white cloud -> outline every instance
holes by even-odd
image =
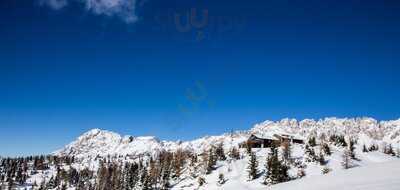
[[[85,9],[93,13],[93,14],[111,16],[116,16],[124,20],[125,22],[130,23],[136,22],[138,18],[136,14],[136,6],[137,0],[41,0],[42,4],[46,5],[53,9],[58,10],[66,6],[71,2],[76,2],[84,5]]]

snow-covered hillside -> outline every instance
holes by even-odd
[[[381,163],[379,163],[364,167],[360,167],[344,171],[340,171],[325,175],[326,176],[318,176],[310,178],[306,178],[285,183],[279,184],[273,187],[272,190],[299,190],[303,189],[312,190],[322,190],[320,189],[330,190],[398,190],[400,186],[400,176],[397,174],[400,174],[400,160]]]
[[[348,170],[340,170],[324,175],[316,175],[271,186],[269,189],[274,190],[322,190],[320,189],[329,190],[398,190],[400,186],[400,176],[398,175],[400,172],[400,160],[391,161],[375,163],[366,166],[353,168]],[[217,176],[209,177],[214,179],[210,183],[203,187],[203,189],[212,190],[228,189],[231,190],[259,190],[266,189],[266,186],[258,182],[247,182],[244,175],[242,180],[240,174],[236,173],[231,175],[227,175],[228,181],[222,186],[215,185],[217,180]],[[244,170],[246,167],[242,166]]]
[[[46,157],[33,157],[10,159],[0,158],[0,187],[6,188],[11,185],[16,188],[51,189],[97,189],[101,190],[118,189],[174,189],[178,190],[263,189],[270,185],[272,189],[333,189],[337,187],[344,189],[396,189],[400,176],[389,173],[398,171],[400,156],[400,120],[380,121],[370,118],[327,118],[319,120],[307,120],[284,119],[280,121],[267,121],[257,124],[247,131],[238,131],[217,136],[208,136],[190,141],[165,141],[152,137],[122,136],[113,132],[97,129],[90,130],[63,148]],[[253,134],[264,137],[270,137],[276,134],[293,136],[297,139],[304,139],[304,144],[282,143],[277,148],[238,148],[239,144],[246,141]]]
[[[387,155],[379,151],[363,153],[361,147],[357,147],[356,152],[357,160],[353,161],[354,167],[346,170],[342,168],[342,158],[343,148],[332,147],[332,155],[325,156],[327,163],[323,166],[317,163],[313,162],[306,163],[306,167],[304,169],[305,177],[284,183],[271,186],[271,189],[283,190],[324,189],[334,190],[341,189],[345,190],[364,189],[360,187],[370,190],[398,189],[400,181],[400,176],[395,174],[399,173],[400,168],[389,168],[391,167],[400,167],[400,158]],[[248,181],[248,173],[249,157],[244,153],[244,158],[230,163],[221,163],[217,171],[205,177],[207,184],[198,189],[205,190],[217,190],[224,189],[245,190],[252,189],[256,190],[266,189],[266,185],[264,185],[265,166],[269,150],[267,149],[252,149],[257,154],[260,177],[252,181]],[[301,160],[305,156],[301,146],[292,146],[292,157]],[[222,186],[218,184],[218,176],[221,172],[225,175],[226,181]],[[296,178],[298,174],[299,168],[291,167],[289,173],[292,177]],[[324,168],[329,168],[330,172],[324,176],[322,172]],[[186,184],[183,183],[182,186],[178,185],[176,189],[182,189]],[[371,188],[365,188],[371,185]],[[185,188],[189,190],[194,188]]]

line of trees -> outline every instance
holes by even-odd
[[[175,151],[164,151],[152,156],[144,156],[134,162],[126,160],[124,161],[119,160],[120,157],[108,157],[100,159],[97,171],[92,171],[87,168],[79,170],[73,167],[80,164],[76,162],[74,157],[40,156],[17,158],[4,158],[0,159],[0,189],[13,189],[17,186],[31,186],[35,189],[43,190],[46,189],[59,189],[63,190],[69,187],[74,187],[78,190],[103,190],[156,189],[168,189],[181,180],[183,174],[190,173],[190,178],[203,178],[203,183],[205,181],[203,176],[212,173],[216,168],[217,161],[235,160],[241,158],[238,148],[232,148],[226,156],[222,143],[221,143],[206,150],[202,153],[197,155],[189,151],[179,149]],[[36,181],[31,184],[27,184],[27,178],[37,174],[46,176],[44,180]],[[222,175],[219,183],[223,184],[225,180]]]

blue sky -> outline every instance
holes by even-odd
[[[126,0],[135,5],[135,9],[128,9],[123,5],[118,9],[87,7],[85,1],[66,0],[18,1],[7,0],[0,2],[0,155],[20,155],[48,153],[61,147],[82,133],[92,128],[100,128],[133,135],[153,135],[162,139],[175,140],[180,139],[187,140],[206,135],[218,134],[232,130],[248,129],[255,123],[268,119],[275,120],[287,117],[302,119],[307,118],[371,116],[380,119],[396,119],[400,117],[399,89],[400,3],[393,1],[309,1],[273,0],[248,2],[238,1],[173,1],[151,0],[144,1]],[[202,24],[201,15],[205,10],[208,16],[206,22]],[[194,19],[185,29],[186,19]],[[193,12],[200,17],[184,16]]]

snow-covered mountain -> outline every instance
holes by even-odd
[[[153,151],[157,151],[162,149],[165,147],[164,143],[156,138],[151,136],[143,137],[122,136],[116,133],[104,130],[96,129],[92,129],[79,137],[73,142],[68,145],[62,150],[54,152],[58,155],[72,155],[80,158],[87,157],[94,157],[112,155],[125,155],[129,154],[133,155],[137,155],[145,153],[149,153]]]
[[[152,136],[143,136],[139,137],[127,136],[122,136],[116,133],[110,131],[97,129],[92,129],[79,137],[74,141],[66,146],[62,149],[54,152],[55,155],[64,156],[73,156],[77,158],[92,158],[109,156],[123,156],[127,155],[130,156],[153,155],[163,150],[170,151],[174,151],[178,149],[189,150],[195,152],[202,151],[212,145],[223,142],[227,147],[234,146],[241,142],[245,141],[249,133],[250,132],[236,132],[232,134],[225,134],[218,136],[208,136],[191,141],[184,142],[180,141],[162,141]]]
[[[71,190],[86,189],[99,189],[103,190],[118,189],[125,185],[130,187],[124,189],[174,189],[178,190],[263,189],[268,185],[272,185],[271,189],[279,189],[310,188],[319,185],[317,189],[335,189],[337,181],[347,182],[340,188],[347,189],[359,188],[366,189],[396,189],[400,176],[384,172],[385,170],[398,171],[391,167],[398,167],[400,160],[400,120],[384,121],[378,121],[372,118],[327,118],[318,120],[308,119],[299,121],[295,119],[283,119],[279,121],[265,121],[255,125],[247,131],[238,131],[215,136],[208,136],[190,141],[164,141],[151,136],[138,137],[121,135],[110,131],[95,129],[88,131],[60,150],[56,151],[51,155],[22,158],[0,158],[0,188],[6,189],[13,185],[17,189],[67,189]],[[250,150],[244,148],[236,149],[240,143],[245,142],[252,134],[262,137],[271,137],[276,134],[293,136],[297,139],[305,140],[305,144],[290,143],[285,149],[285,142],[276,148],[254,148]],[[266,181],[268,171],[274,169],[268,163],[275,151],[276,161],[288,167],[283,174],[287,177],[275,183]],[[255,177],[249,180],[251,159],[257,164],[254,168]],[[310,139],[316,139],[313,144]],[[320,183],[313,183],[316,179]]]
[[[179,149],[189,150],[195,152],[200,152],[212,146],[222,142],[227,150],[234,146],[236,146],[247,139],[250,134],[269,135],[282,133],[289,134],[305,139],[309,136],[314,136],[318,139],[324,136],[328,136],[334,134],[351,136],[359,139],[360,143],[365,144],[368,146],[372,143],[389,143],[393,145],[398,145],[400,141],[400,119],[389,121],[378,121],[372,118],[363,117],[365,118],[327,118],[318,120],[308,119],[299,121],[295,119],[283,119],[279,121],[265,121],[256,125],[248,131],[239,131],[223,134],[219,136],[208,136],[191,141],[182,142],[180,141],[163,141],[151,136],[147,137],[122,136],[116,133],[104,130],[96,129],[90,130],[62,149],[55,152],[54,155],[71,156],[78,158],[91,158],[102,157],[110,155],[125,156],[153,155],[162,150],[173,151]]]

